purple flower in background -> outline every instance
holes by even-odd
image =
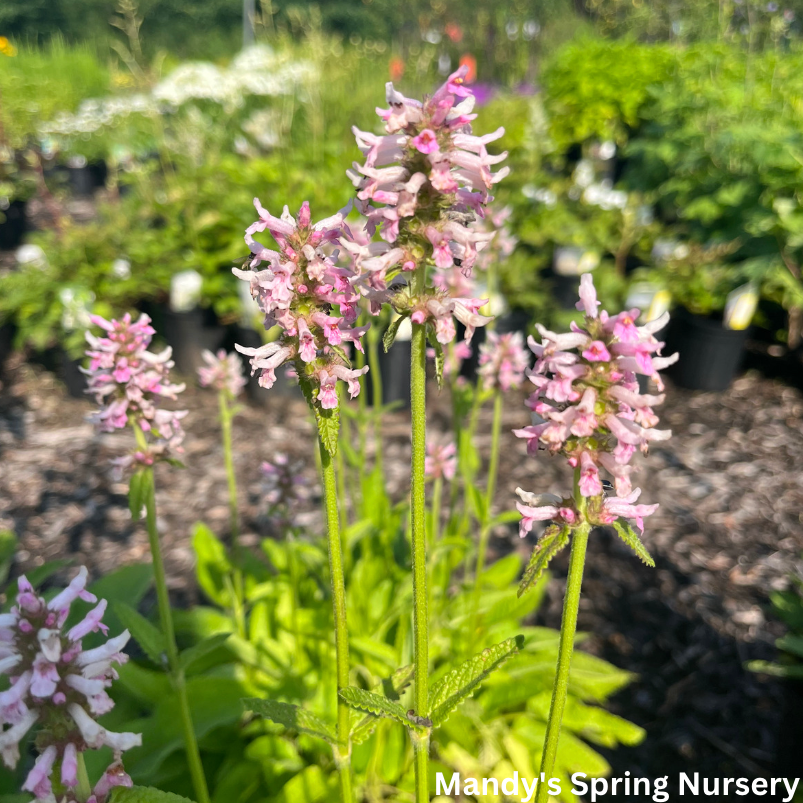
[[[486,341],[480,345],[480,356],[478,373],[486,390],[497,389],[506,392],[512,388],[518,388],[523,381],[525,373],[529,366],[529,359],[524,346],[524,336],[520,332],[500,334],[490,330],[486,336]]]
[[[208,350],[202,351],[202,357],[206,365],[199,367],[198,371],[200,384],[204,387],[211,387],[219,391],[226,391],[232,398],[236,398],[248,382],[243,374],[243,366],[241,360],[235,352],[227,353],[222,348],[215,354]]]
[[[497,93],[497,88],[491,84],[479,82],[471,85],[470,90],[475,99],[476,105],[477,107],[481,107],[493,100]]]
[[[0,673],[10,676],[10,687],[0,694],[0,719],[8,728],[0,733],[0,753],[6,766],[13,769],[19,760],[19,742],[36,723],[42,726],[36,741],[40,754],[22,787],[41,801],[54,801],[51,778],[55,764],[60,764],[60,784],[71,791],[77,786],[77,754],[89,748],[110,747],[116,758],[95,789],[94,803],[103,803],[112,786],[131,785],[131,781],[122,768],[120,757],[123,752],[141,744],[140,734],[111,732],[98,724],[95,718],[110,711],[115,705],[106,691],[117,676],[114,666],[124,664],[128,657],[121,651],[130,638],[128,630],[90,650],[83,650],[82,639],[92,632],[109,632],[102,619],[107,603],[86,591],[87,571],[83,566],[68,586],[48,602],[36,592],[24,576],[19,578],[16,604],[8,614],[0,614]],[[85,615],[84,619],[69,630],[64,628],[72,605],[78,599],[97,605]]]
[[[451,480],[455,475],[457,467],[456,446],[453,441],[430,441],[426,446],[425,469],[425,476],[431,479],[446,479]]]

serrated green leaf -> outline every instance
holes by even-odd
[[[443,375],[445,360],[442,344],[437,339],[434,332],[430,330],[427,334],[427,337],[431,347],[433,348],[435,356],[435,370],[438,387],[441,390],[443,383]]]
[[[487,648],[452,671],[431,687],[428,701],[429,715],[434,727],[441,725],[456,707],[473,694],[486,677],[502,665],[508,658],[517,653],[524,643],[523,636],[517,636],[494,646]]]
[[[183,651],[180,655],[180,663],[182,668],[187,670],[195,663],[219,647],[228,639],[231,634],[225,633],[214,635]]]
[[[137,786],[133,787],[115,787],[111,796],[111,803],[193,803],[189,799],[172,793],[166,792],[150,787],[142,787]]]
[[[618,519],[612,523],[618,535],[634,552],[647,566],[654,567],[655,563],[638,535],[627,521],[623,519]]]
[[[553,525],[546,530],[534,547],[533,551],[520,583],[517,595],[520,597],[530,589],[539,579],[551,560],[568,544],[570,531],[568,527],[560,529]]]
[[[163,635],[156,627],[132,607],[122,602],[118,602],[113,605],[114,612],[124,627],[129,630],[131,634],[149,658],[158,666],[163,666],[164,656],[166,652],[166,647]]]
[[[390,700],[399,700],[402,693],[410,684],[414,676],[414,665],[408,665],[397,670],[388,678],[384,679],[371,690],[376,694],[383,695]],[[354,744],[361,744],[371,735],[379,721],[379,717],[369,713],[352,727],[351,739]]]
[[[406,712],[400,704],[379,694],[351,686],[339,691],[339,695],[349,706],[357,710],[375,715],[394,719],[410,727],[412,723],[408,718]]]
[[[400,326],[407,316],[405,315],[399,315],[389,325],[383,336],[383,343],[384,351],[387,353],[395,340]]]
[[[332,726],[319,718],[314,714],[296,705],[268,699],[246,698],[241,701],[245,709],[255,713],[290,730],[316,737],[331,743],[336,743],[337,739]]]
[[[314,410],[320,438],[328,453],[333,457],[337,455],[339,432],[339,408],[331,410],[322,410],[316,403]]]

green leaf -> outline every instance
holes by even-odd
[[[619,536],[634,552],[645,564],[651,567],[655,567],[655,562],[649,554],[640,538],[629,523],[624,519],[619,519],[613,522],[616,531]]]
[[[197,523],[193,529],[192,542],[197,558],[196,573],[199,585],[210,600],[225,608],[229,606],[231,602],[226,580],[231,570],[231,566],[225,547],[210,529],[204,523]]]
[[[441,389],[443,384],[443,375],[445,359],[442,345],[437,339],[434,332],[430,330],[427,333],[428,340],[435,353],[435,371],[437,380],[438,388]]]
[[[335,743],[337,739],[333,727],[310,712],[294,704],[267,699],[251,698],[244,698],[242,702],[245,709],[255,713],[290,730],[322,739],[330,743]]]
[[[528,564],[521,580],[517,594],[520,597],[530,589],[539,579],[551,560],[568,544],[570,531],[568,527],[560,529],[555,525],[548,527],[535,546]]]
[[[193,803],[190,799],[179,795],[175,795],[171,792],[163,792],[158,789],[154,789],[149,786],[133,786],[127,788],[123,786],[117,786],[112,792],[111,803]]]
[[[189,799],[172,793],[166,792],[150,787],[140,787],[136,786],[131,788],[121,787],[116,787],[113,791],[111,797],[111,803],[193,803]]]
[[[153,565],[148,563],[127,565],[101,578],[89,586],[88,590],[100,599],[106,599],[111,607],[106,616],[105,621],[111,632],[115,633],[125,627],[116,615],[115,604],[121,601],[134,608],[141,602],[153,582]]]
[[[17,543],[17,539],[15,533],[11,530],[0,530],[0,585],[5,584],[12,564]]]
[[[230,634],[225,633],[214,635],[183,651],[180,656],[180,661],[181,667],[185,670],[189,669],[192,665],[206,656],[222,645],[229,638]]]
[[[149,492],[152,479],[152,472],[148,469],[144,469],[134,473],[130,478],[129,487],[129,507],[134,521],[139,520]]]
[[[350,686],[339,691],[339,696],[351,707],[360,711],[397,720],[410,728],[412,724],[403,707],[398,703],[379,694]]]
[[[402,323],[408,315],[399,315],[389,325],[383,336],[383,343],[384,351],[387,353],[395,340],[399,329]]]
[[[378,695],[382,695],[390,700],[398,701],[403,691],[409,686],[414,676],[414,665],[410,664],[397,670],[388,678],[382,680],[372,691]],[[354,744],[361,744],[371,735],[379,720],[379,716],[369,713],[352,727],[351,739]]]
[[[124,627],[128,629],[133,637],[139,644],[148,657],[158,666],[163,666],[166,646],[163,634],[150,622],[127,603],[118,602],[113,605],[114,612]]]
[[[452,671],[431,687],[428,701],[429,715],[435,728],[443,723],[455,708],[474,693],[477,688],[494,670],[498,668],[511,656],[517,653],[524,643],[523,636],[517,636],[492,647],[487,648]]]

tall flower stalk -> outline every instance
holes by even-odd
[[[238,351],[251,357],[252,372],[260,371],[259,384],[269,388],[276,381],[275,371],[282,364],[289,363],[297,378],[318,425],[325,514],[327,525],[335,634],[337,689],[337,732],[333,751],[339,774],[342,800],[353,800],[351,770],[350,719],[349,708],[339,693],[349,685],[349,655],[345,588],[335,465],[339,431],[339,399],[337,380],[345,381],[351,399],[361,393],[360,377],[368,371],[368,366],[352,369],[343,345],[349,342],[362,353],[361,337],[368,327],[353,327],[357,318],[359,294],[352,285],[353,270],[336,265],[337,254],[331,247],[340,242],[346,210],[314,225],[306,201],[294,219],[286,208],[280,218],[274,217],[254,199],[259,218],[246,232],[246,241],[251,250],[250,271],[234,270],[236,275],[249,282],[252,295],[265,313],[265,329],[278,325],[282,333],[276,341],[256,349],[237,346]],[[278,252],[270,250],[255,240],[253,234],[267,230],[279,246]],[[268,263],[268,269],[254,270],[263,262]]]
[[[564,455],[574,470],[573,492],[565,499],[552,494],[532,494],[519,489],[520,534],[524,538],[537,520],[549,523],[536,545],[519,590],[520,596],[537,580],[551,559],[571,541],[570,564],[562,618],[557,668],[541,764],[542,777],[552,778],[567,695],[588,536],[593,526],[610,525],[647,565],[655,565],[642,542],[644,518],[654,513],[658,505],[636,504],[641,490],[632,486],[630,461],[637,448],[646,453],[651,442],[668,440],[672,432],[655,428],[659,420],[652,408],[664,401],[664,395],[641,394],[636,375],[650,376],[663,391],[659,370],[676,361],[677,356],[659,357],[663,344],[653,336],[667,324],[668,315],[640,327],[635,324],[640,314],[636,308],[611,316],[599,307],[591,275],[582,276],[578,309],[585,313],[583,326],[573,324],[571,332],[558,335],[538,325],[541,344],[530,338],[529,344],[538,359],[529,377],[536,389],[527,403],[538,422],[514,433],[527,441],[529,453],[537,453],[541,449]],[[613,478],[614,495],[610,495],[599,473],[606,470]],[[548,785],[541,783],[538,788],[537,803],[548,800]]]
[[[184,674],[179,660],[166,577],[157,524],[153,465],[159,461],[177,462],[183,438],[181,423],[187,412],[166,409],[161,406],[164,400],[175,400],[185,386],[170,383],[170,370],[173,366],[170,348],[156,355],[148,350],[154,331],[147,316],[143,315],[134,323],[128,314],[123,319],[108,321],[96,315],[91,321],[105,331],[105,337],[96,337],[90,332],[85,333],[89,344],[88,392],[93,395],[100,408],[94,416],[95,424],[105,433],[131,426],[136,439],[136,450],[115,462],[117,473],[133,468],[129,493],[132,514],[138,518],[144,506],[153,566],[161,628],[170,676],[176,692],[187,759],[198,803],[209,803],[209,795],[191,715]]]
[[[426,350],[428,341],[434,350],[439,383],[443,372],[443,346],[456,338],[455,318],[466,326],[466,339],[470,341],[474,328],[490,321],[478,313],[487,301],[483,299],[453,297],[432,281],[431,270],[459,269],[469,274],[479,251],[493,236],[469,225],[483,215],[491,187],[507,173],[507,167],[494,175],[489,168],[507,155],[491,156],[485,146],[503,135],[503,129],[481,138],[470,134],[474,97],[464,85],[467,67],[450,76],[444,85],[422,102],[404,97],[390,84],[386,85],[389,108],[377,111],[385,125],[385,135],[380,136],[354,129],[357,141],[366,161],[349,173],[357,190],[357,208],[367,219],[367,235],[379,234],[383,242],[359,243],[363,286],[384,289],[398,316],[384,338],[388,349],[404,317],[412,319],[411,364],[411,477],[410,484],[414,614],[414,717],[426,719],[428,711],[428,639],[425,472],[426,430]],[[416,800],[428,800],[428,752],[430,728],[410,729],[415,752]],[[388,282],[400,274],[408,281],[400,290]]]
[[[198,370],[200,385],[218,390],[219,416],[228,489],[230,518],[230,536],[236,566],[230,581],[232,586],[232,605],[239,636],[246,637],[245,608],[245,598],[243,584],[237,485],[232,442],[232,423],[238,411],[235,401],[247,383],[243,373],[242,360],[234,353],[227,354],[222,348],[216,353],[206,350],[202,354],[204,364]]]

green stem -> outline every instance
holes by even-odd
[[[569,677],[575,637],[586,551],[590,525],[584,522],[585,516],[586,500],[580,495],[578,487],[579,470],[575,470],[575,499],[583,523],[573,530],[569,570],[561,625],[558,660],[550,710],[540,769],[547,781],[553,775],[562,721],[568,690]],[[545,803],[548,799],[548,787],[546,783],[539,783],[536,803]]]
[[[92,788],[89,780],[83,753],[82,751],[77,754],[77,779],[76,796],[80,803],[85,803],[92,794]]]
[[[237,497],[237,485],[233,459],[232,436],[232,423],[233,417],[228,392],[224,390],[219,392],[219,405],[224,457],[227,478],[229,497],[230,525],[232,544],[235,556],[239,557],[240,544],[239,539],[239,521]]]
[[[440,528],[441,508],[443,477],[437,477],[434,481],[433,485],[431,519],[431,524],[430,545],[436,544],[440,536]]]
[[[481,525],[474,579],[474,597],[472,607],[472,625],[470,639],[471,644],[476,633],[477,619],[481,594],[481,577],[485,567],[487,552],[491,529],[490,523],[492,507],[495,495],[499,458],[499,448],[503,402],[502,392],[497,388],[495,392],[492,431],[492,442],[487,487],[486,491],[485,518]]]
[[[426,716],[428,709],[428,632],[425,475],[426,430],[426,330],[424,324],[413,324],[411,351],[411,406],[412,428],[411,503],[412,557],[413,567],[414,621],[415,709],[418,716]],[[416,799],[418,803],[428,800],[427,759],[428,743],[416,746]]]
[[[414,749],[415,771],[415,797],[416,803],[425,803],[429,801],[428,770],[429,737],[417,734],[411,734]]]
[[[336,675],[338,692],[349,686],[349,651],[347,625],[346,600],[342,550],[339,523],[337,488],[334,464],[331,456],[323,443],[319,439],[319,443],[329,546],[330,576],[332,585],[336,654]],[[350,760],[350,717],[348,705],[338,695],[337,704],[337,730],[338,744],[334,749],[336,763],[339,771],[341,792],[343,803],[350,803],[353,799]]]
[[[162,632],[164,636],[169,669],[177,697],[186,754],[197,803],[210,803],[210,799],[191,716],[184,673],[180,663],[168,593],[166,578],[157,527],[154,478],[152,469],[148,469],[146,474],[147,490],[145,501],[146,511],[146,518]]]

